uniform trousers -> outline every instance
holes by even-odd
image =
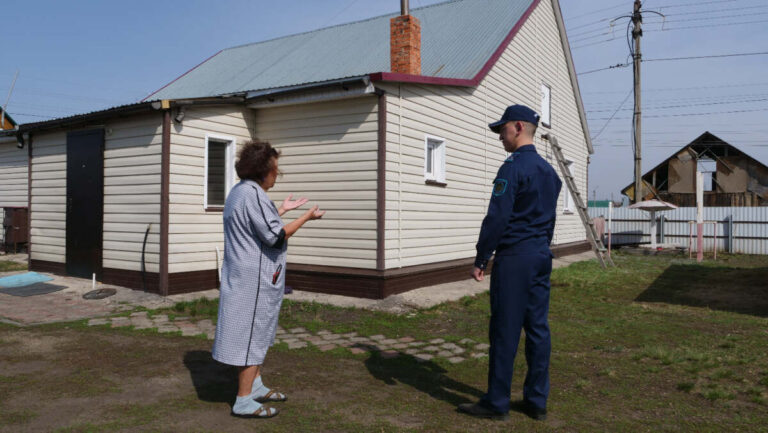
[[[528,369],[524,384],[523,399],[537,408],[545,408],[550,387],[549,378],[549,368],[551,344],[548,316],[550,290],[550,276],[552,268],[552,257],[548,247],[540,250],[510,255],[497,255],[492,268],[490,293],[491,315],[489,330],[490,346],[489,361],[488,390],[481,400],[481,404],[496,412],[505,413],[510,410],[510,396],[514,362],[521,334],[521,328],[525,330],[525,353]]]

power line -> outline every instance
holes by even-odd
[[[647,59],[642,59],[641,62],[666,61],[674,61],[700,59],[715,58],[736,57],[747,56],[768,55],[768,52],[753,52],[749,53],[737,53],[714,55],[694,56],[678,57]],[[576,75],[583,75],[606,70],[629,66],[629,63],[624,63],[610,66],[603,68],[588,71],[580,73]]]
[[[676,117],[682,117],[697,116],[712,115],[731,114],[751,112],[761,112],[768,111],[768,107],[764,109],[758,109],[738,110],[718,112],[691,113],[673,114],[647,115],[642,116],[645,118],[653,118]],[[591,120],[606,120],[609,118],[594,118]],[[631,117],[619,117],[618,119],[631,119]]]
[[[742,103],[763,102],[768,101],[768,98],[759,98],[757,99],[738,101],[712,102],[708,103],[690,104],[669,105],[665,106],[647,107],[655,110],[681,108],[700,106],[722,105]],[[587,113],[606,112],[611,110],[595,110],[589,111],[588,109]],[[630,111],[630,108],[625,110],[619,110],[622,111]]]
[[[594,140],[598,138],[606,128],[613,118],[621,109],[633,92],[632,88],[628,93],[627,95],[618,107],[613,113],[600,130],[595,136],[590,139]]]

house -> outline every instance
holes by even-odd
[[[696,171],[702,172],[704,179],[704,206],[768,206],[768,167],[715,135],[707,131],[643,175],[644,189],[643,200],[657,198],[674,204],[681,207],[696,207]],[[634,183],[621,190],[623,194],[634,200]]]
[[[4,112],[3,108],[0,108],[0,130],[11,130],[17,128],[17,122],[15,122],[8,112]]]
[[[23,208],[27,208],[28,193],[27,189],[28,181],[28,169],[27,165],[28,155],[26,150],[19,148],[16,138],[12,136],[0,136],[0,220],[3,224],[0,228],[0,246],[4,245],[7,241],[11,242],[19,235],[9,237],[6,233],[7,230],[14,230],[5,226],[11,227],[11,220],[16,220],[11,214],[19,211],[26,212]],[[0,107],[0,131],[14,131],[18,123]],[[26,241],[27,237],[25,233],[21,238]]]
[[[223,50],[138,103],[86,114],[20,126],[31,156],[31,269],[99,278],[103,282],[171,294],[217,287],[217,248],[223,251],[222,210],[227,192],[236,181],[233,165],[238,145],[255,138],[268,140],[280,150],[283,175],[269,195],[279,202],[289,193],[310,198],[328,213],[303,229],[289,241],[287,280],[293,288],[377,299],[422,286],[466,278],[496,172],[506,155],[498,139],[486,126],[514,102],[540,109],[542,121],[539,132],[557,135],[580,190],[587,191],[587,165],[592,148],[558,0],[455,0],[405,12]],[[553,244],[557,256],[590,249],[572,198],[564,186]],[[537,151],[556,166],[549,142],[536,138]]]

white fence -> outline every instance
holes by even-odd
[[[703,251],[712,251],[715,241],[719,251],[749,254],[768,254],[768,207],[704,207],[704,214],[704,236]],[[612,226],[612,246],[642,243],[650,243],[650,217],[648,212],[623,207],[613,209]],[[695,224],[689,224],[696,221],[696,207],[688,207],[657,213],[657,242],[678,245],[688,247],[691,231],[693,229],[694,240],[691,248],[696,252],[695,231]],[[606,217],[606,229],[609,208],[589,208],[589,214],[592,218],[601,216]],[[715,240],[715,226],[717,230],[717,237]]]

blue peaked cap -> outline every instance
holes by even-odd
[[[489,124],[489,128],[495,133],[499,133],[502,126],[508,122],[513,121],[524,121],[532,124],[538,126],[540,116],[533,110],[526,106],[517,104],[507,107],[503,115],[500,120]]]

